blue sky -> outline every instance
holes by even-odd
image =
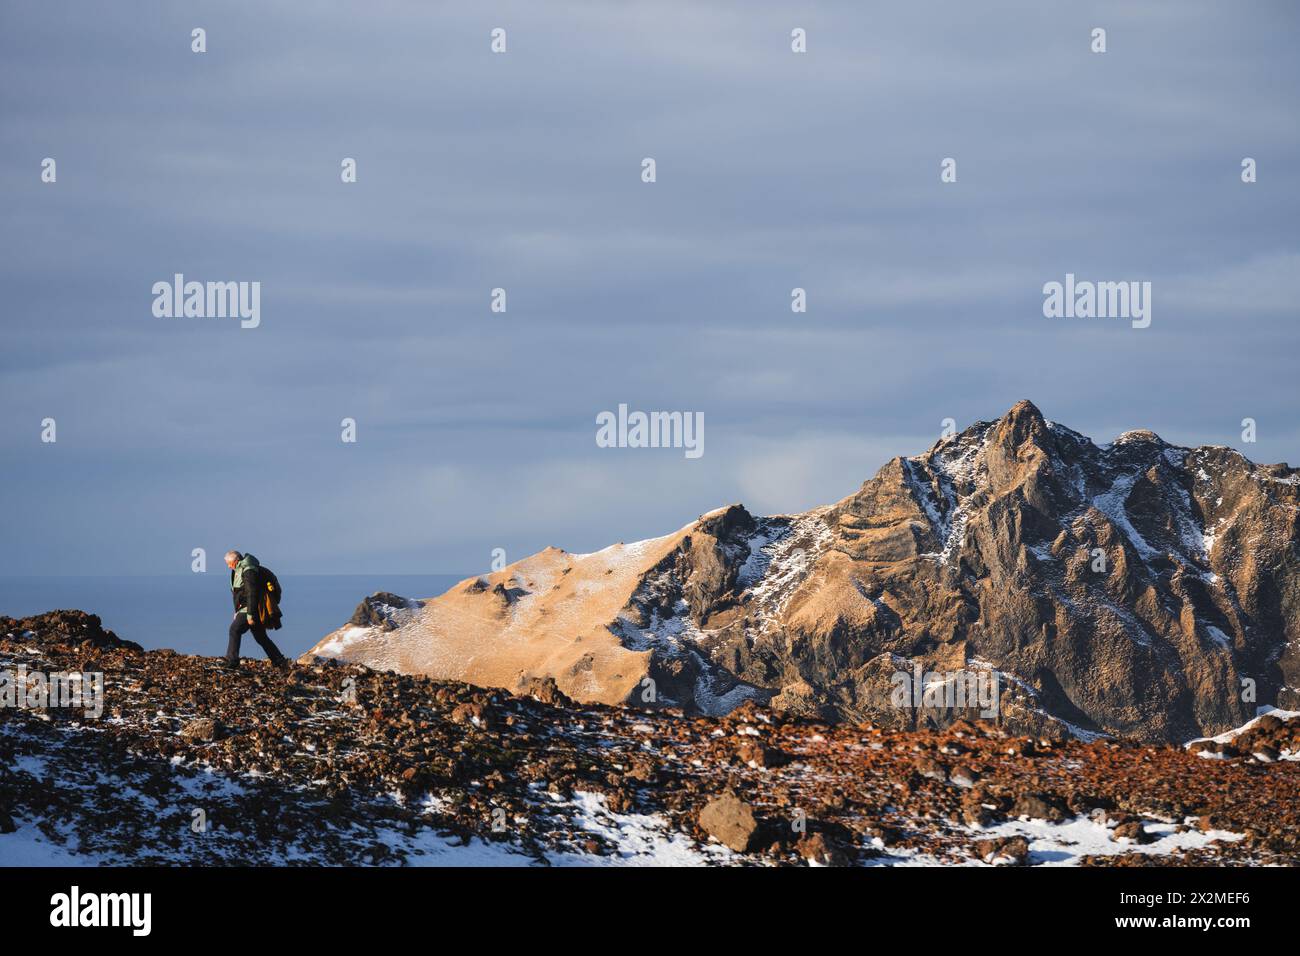
[[[193,547],[251,549],[283,573],[478,573],[499,546],[512,561],[549,544],[580,552],[669,531],[731,500],[765,513],[802,509],[847,495],[891,456],[923,451],[949,416],[962,425],[1001,414],[1021,397],[1100,442],[1139,426],[1182,444],[1234,444],[1256,461],[1300,460],[1296,411],[1300,275],[1297,8],[1288,3],[715,3],[221,3],[51,4],[12,0],[0,8],[0,260],[5,348],[0,356],[0,452],[6,501],[0,574],[185,573]],[[192,279],[261,281],[261,327],[242,331],[234,320],[154,318],[150,286],[179,272]],[[1065,276],[1153,283],[1153,324],[1043,317],[1041,288]],[[597,448],[595,415],[618,407],[704,412],[707,451]],[[507,289],[508,313],[489,312],[491,288]],[[508,53],[489,52],[491,28],[506,28]],[[807,30],[808,54],[790,53],[791,28]],[[1241,445],[1241,418],[1258,421],[1258,443]],[[808,313],[789,311],[794,286],[808,289]],[[342,158],[358,160],[358,183],[340,183]],[[958,182],[939,183],[942,158],[957,159]],[[1260,181],[1242,184],[1240,161],[1256,158]],[[1092,28],[1107,29],[1107,53],[1089,52]],[[40,182],[42,158],[57,159],[58,183]],[[191,28],[206,29],[208,53],[190,52]],[[339,441],[342,418],[357,419],[358,442]],[[44,417],[57,419],[58,443],[39,441]],[[644,156],[656,158],[658,182],[640,182]]]

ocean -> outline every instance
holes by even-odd
[[[99,615],[105,628],[148,649],[170,648],[178,652],[214,656],[224,655],[233,611],[226,568],[201,574],[136,576],[0,577],[0,614],[21,618],[56,609],[77,609]],[[434,597],[468,575],[280,575],[283,592],[283,629],[269,633],[285,655],[296,656],[311,648],[321,637],[345,623],[364,597],[382,589],[409,598]],[[252,636],[246,634],[240,651],[245,658],[264,656]]]

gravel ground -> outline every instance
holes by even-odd
[[[80,612],[54,612],[21,621],[0,617],[0,671],[105,673],[104,711],[98,719],[69,708],[0,707],[0,863],[587,865],[1023,864],[1156,865],[1295,864],[1300,858],[1300,760],[1300,719],[1266,718],[1232,740],[1181,748],[1116,741],[1064,742],[1008,736],[992,725],[959,722],[939,733],[790,720],[748,703],[723,718],[572,703],[545,682],[527,696],[325,662],[278,671],[263,661],[245,661],[241,672],[225,672],[216,659],[140,650]]]

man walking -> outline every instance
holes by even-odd
[[[285,669],[289,662],[267,635],[266,628],[279,629],[281,616],[279,609],[280,586],[271,570],[262,567],[253,555],[231,550],[225,554],[225,562],[231,570],[231,589],[235,612],[229,631],[229,641],[224,666],[229,669],[239,669],[241,636],[250,630],[275,667]]]

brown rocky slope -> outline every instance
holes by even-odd
[[[1101,740],[1088,743],[1010,735],[989,722],[958,721],[941,731],[908,731],[796,718],[746,702],[720,718],[568,701],[547,681],[523,695],[323,660],[282,673],[258,660],[231,674],[214,659],[142,650],[101,630],[97,619],[70,610],[18,621],[0,618],[0,671],[103,673],[104,708],[97,718],[71,708],[0,707],[0,863],[223,865],[454,864],[466,865],[631,863],[741,865],[870,864],[1296,865],[1300,855],[1300,721],[1266,716],[1227,743],[1186,748]]]

